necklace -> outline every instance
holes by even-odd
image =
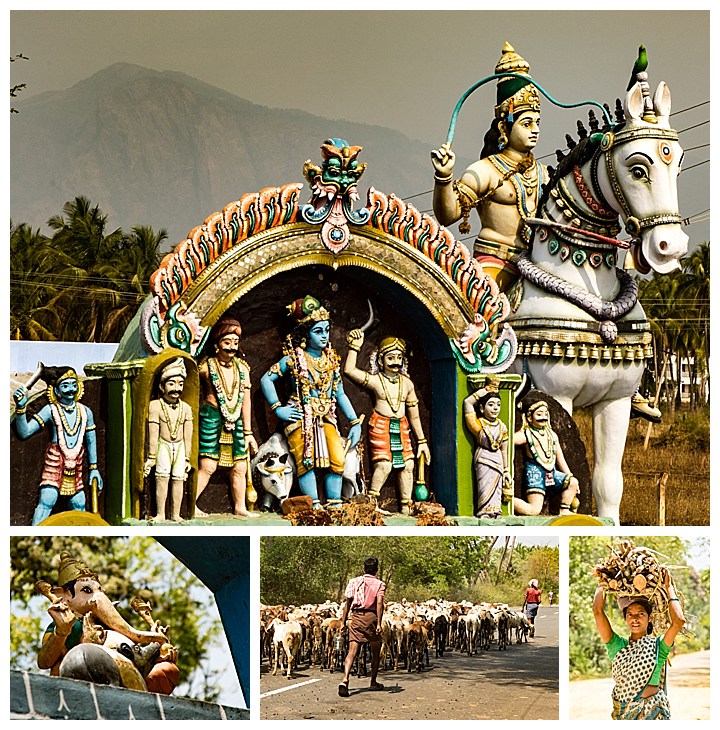
[[[533,457],[542,467],[549,471],[554,469],[556,461],[556,450],[557,444],[554,432],[547,426],[536,428],[528,426],[525,430],[528,446]]]
[[[233,360],[233,374],[232,391],[228,393],[224,376],[218,368],[218,361],[211,357],[208,361],[208,371],[216,393],[219,406],[224,419],[226,430],[234,430],[236,421],[240,418],[243,399],[243,391],[244,375],[237,361]],[[227,401],[234,401],[234,405],[229,406]]]
[[[479,421],[481,425],[481,431],[486,437],[489,444],[489,450],[493,451],[497,451],[500,449],[502,441],[502,429],[498,420],[490,421],[483,417],[479,417]],[[494,425],[497,430],[497,434],[495,437],[490,430]]]
[[[542,175],[542,167],[531,154],[515,163],[501,154],[494,154],[487,158],[490,162],[502,175],[501,179],[495,189],[491,190],[490,194],[500,187],[507,180],[512,184],[516,192],[516,198],[515,205],[519,215],[521,224],[519,232],[521,238],[525,244],[529,244],[531,233],[530,227],[522,222],[525,218],[532,217],[536,211],[538,196],[540,192]]]
[[[315,357],[305,352],[308,374],[311,382],[318,392],[318,395],[326,394],[331,388],[334,372],[330,359],[324,351],[320,357]]]
[[[171,414],[164,399],[160,398],[160,402],[166,424],[167,424],[172,443],[176,441],[182,419],[182,409],[179,409],[176,421],[174,425],[172,423]],[[176,408],[173,404],[170,408]]]
[[[78,413],[78,409],[77,402],[74,402],[72,406],[66,406],[60,402],[61,407],[58,411],[62,424],[66,434],[71,437],[76,435],[81,423],[81,419],[77,417]],[[65,413],[75,413],[75,418],[73,427],[71,427]]]
[[[380,371],[380,382],[385,398],[393,413],[396,414],[400,411],[401,406],[404,402],[403,393],[403,381],[399,374],[394,380]],[[390,394],[385,382],[386,380],[393,384],[398,382],[398,387],[397,400],[395,404],[393,404]]]

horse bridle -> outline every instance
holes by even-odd
[[[643,231],[660,225],[673,224],[680,224],[682,219],[678,212],[669,213],[665,212],[655,213],[640,219],[633,215],[629,205],[619,183],[615,169],[612,152],[612,148],[639,139],[651,138],[678,141],[678,133],[674,130],[655,128],[643,127],[636,129],[629,129],[614,133],[610,131],[603,134],[598,147],[591,161],[591,176],[595,190],[604,205],[612,207],[605,199],[598,183],[597,174],[597,168],[601,154],[605,152],[606,169],[612,191],[625,216],[625,229],[631,237],[638,238]]]

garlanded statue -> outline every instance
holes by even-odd
[[[235,515],[249,515],[246,503],[248,479],[248,468],[250,456],[257,451],[257,444],[251,429],[250,369],[247,363],[238,355],[242,328],[237,319],[223,318],[214,326],[211,336],[215,354],[202,362],[198,369],[202,391],[201,403],[199,411],[199,466],[197,488],[198,500],[217,468],[230,468],[230,491]],[[204,516],[204,512],[196,507],[194,514]]]
[[[417,459],[429,464],[431,456],[419,416],[418,400],[414,385],[407,374],[406,343],[401,338],[385,337],[372,355],[369,372],[357,367],[357,358],[364,341],[364,333],[360,328],[347,333],[349,349],[344,368],[345,375],[362,387],[370,391],[374,398],[374,411],[368,422],[368,437],[373,468],[369,495],[378,499],[383,486],[393,470],[400,470],[398,476],[401,510],[402,514],[411,514],[415,456],[410,436],[411,428],[417,440]]]
[[[155,473],[156,512],[153,521],[164,521],[166,517],[166,501],[170,498],[170,520],[177,522],[182,521],[180,513],[185,481],[190,471],[190,456],[192,447],[193,427],[193,418],[191,406],[181,399],[187,374],[183,357],[178,357],[165,365],[161,372],[159,386],[160,398],[150,401],[148,409],[148,455],[144,468],[144,473],[147,477],[154,467]]]
[[[285,433],[290,451],[296,463],[299,486],[303,494],[311,497],[315,508],[320,506],[316,470],[329,469],[324,482],[327,507],[332,508],[341,505],[342,484],[346,453],[358,443],[361,433],[361,422],[344,390],[340,370],[340,361],[330,341],[330,313],[315,297],[306,296],[289,304],[288,309],[296,324],[293,331],[283,343],[283,358],[271,367],[261,378],[261,388],[267,401],[279,420],[285,424]],[[276,382],[287,375],[290,379],[291,395],[284,406],[277,394]],[[337,424],[337,409],[351,422],[346,444],[343,443]]]
[[[469,215],[474,207],[478,212],[482,227],[474,245],[474,254],[503,289],[519,277],[511,259],[528,248],[532,231],[523,219],[535,216],[542,185],[548,181],[547,169],[535,160],[532,153],[538,141],[540,114],[540,96],[529,76],[530,65],[506,42],[494,73],[518,73],[523,77],[501,77],[498,82],[495,117],[486,135],[479,160],[468,167],[459,180],[453,180],[455,156],[447,142],[430,154],[435,171],[433,210],[439,222],[447,226],[461,219],[460,233],[470,233]]]
[[[567,465],[557,434],[551,427],[547,402],[539,398],[527,397],[521,404],[523,415],[523,427],[514,434],[514,446],[524,446],[526,459],[523,486],[525,499],[514,497],[514,510],[517,515],[539,515],[542,510],[545,498],[560,493],[560,507],[559,514],[569,514],[576,510],[579,484]]]
[[[35,588],[52,602],[48,610],[52,621],[45,630],[37,660],[40,669],[49,669],[51,675],[170,695],[179,682],[178,651],[167,639],[168,629],[152,618],[150,605],[136,596],[131,600],[131,606],[148,626],[148,630],[137,630],[125,621],[103,590],[97,574],[80,561],[64,551],[60,557],[57,584],[53,586],[45,581],[38,581]]]
[[[104,485],[97,466],[97,446],[94,417],[91,409],[79,402],[83,394],[83,385],[74,369],[70,367],[42,367],[42,379],[48,384],[47,395],[49,402],[28,420],[27,416],[28,388],[23,385],[12,394],[16,405],[15,423],[18,436],[24,440],[40,432],[47,425],[50,430],[50,443],[47,448],[40,483],[39,501],[32,519],[32,524],[37,525],[50,516],[60,496],[67,498],[67,505],[70,510],[84,511],[86,507],[86,497],[84,489],[84,460],[86,455],[89,463],[89,480],[94,496]]]
[[[363,225],[368,221],[370,213],[365,209],[353,211],[353,203],[358,200],[357,182],[365,170],[366,164],[356,160],[363,147],[351,145],[344,139],[332,138],[326,140],[321,146],[323,161],[322,169],[308,160],[304,164],[303,173],[311,187],[312,196],[309,204],[303,206],[301,213],[305,222],[316,224],[323,223],[321,231],[321,241],[332,253],[337,254],[345,248],[349,241],[348,221],[356,225]]]
[[[477,503],[476,518],[496,518],[502,515],[502,502],[511,500],[513,495],[508,460],[508,428],[499,418],[501,403],[497,378],[488,377],[484,386],[467,397],[464,401],[463,407],[465,422],[476,441],[477,446],[474,455],[474,465],[477,494]]]

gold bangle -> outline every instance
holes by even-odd
[[[57,631],[57,627],[56,625],[53,629],[53,634],[58,637],[63,639],[68,637],[72,631],[72,630],[65,634],[60,633]]]
[[[243,434],[246,435],[252,435],[252,430],[247,430],[243,429]]]
[[[16,415],[25,414],[27,410],[27,406],[20,408],[16,408],[16,412],[15,410]]]
[[[418,438],[417,440],[418,444],[426,444],[427,442],[427,438],[423,438]]]
[[[446,185],[452,182],[453,178],[452,172],[449,176],[444,177],[440,177],[436,172],[434,175],[435,182],[442,185]]]
[[[278,408],[282,405],[280,401],[277,401],[277,402],[271,405],[271,410],[275,411]]]
[[[355,425],[359,424],[363,420],[362,417],[359,417],[349,422],[350,427],[352,427]]]
[[[89,465],[89,469],[92,470],[96,470],[97,468],[97,463],[90,463]]]
[[[353,346],[351,343],[349,346],[349,349],[355,351],[355,352],[359,352],[361,348],[362,347],[357,346]]]

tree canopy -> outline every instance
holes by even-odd
[[[651,325],[655,355],[654,368],[655,384],[659,388],[663,382],[667,386],[661,393],[662,399],[672,407],[679,406],[681,401],[681,365],[685,362],[690,378],[689,398],[692,405],[702,404],[709,388],[710,261],[709,242],[703,242],[681,260],[682,270],[669,275],[658,275],[639,282],[641,302]]]
[[[379,559],[378,575],[387,585],[386,600],[426,600],[434,597],[456,600],[503,602],[513,605],[523,604],[524,590],[530,578],[538,578],[544,591],[558,590],[558,547],[529,546],[514,538],[462,536],[424,536],[412,537],[390,536],[320,536],[300,537],[268,536],[261,538],[261,601],[267,605],[317,603],[328,600],[341,602],[348,580],[361,572],[365,558],[372,554]]]
[[[107,216],[82,195],[65,204],[62,213],[51,217],[47,222],[53,234],[48,236],[24,223],[10,227],[11,300],[10,334],[12,339],[112,342],[119,340],[128,324],[149,293],[149,277],[157,269],[162,255],[159,247],[168,236],[164,228],[156,232],[149,226],[135,226],[130,233],[109,229]]]

